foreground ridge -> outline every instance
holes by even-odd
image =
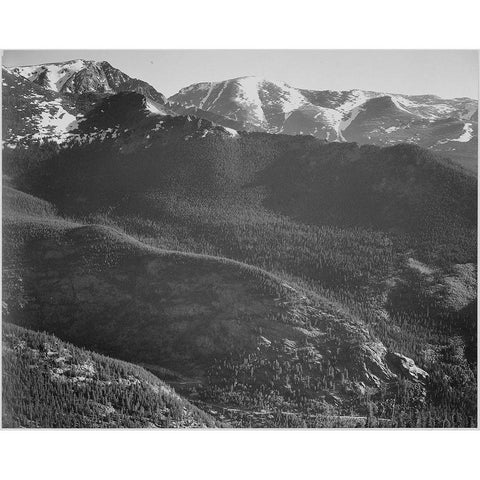
[[[218,422],[176,394],[173,389],[139,366],[113,359],[76,347],[53,336],[4,323],[2,359],[3,369],[3,400],[2,423],[4,428],[29,427],[56,428],[116,428],[120,427],[139,428],[191,428],[220,426]]]

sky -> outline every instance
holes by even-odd
[[[17,50],[3,51],[3,63],[6,67],[64,61],[78,58],[107,61],[132,77],[147,81],[168,98],[182,88],[191,84],[206,81],[219,81],[242,76],[253,75],[273,80],[282,80],[294,87],[318,90],[340,90],[361,89],[392,93],[412,94],[435,94],[445,98],[463,97],[478,98],[479,84],[478,51],[474,50]]]

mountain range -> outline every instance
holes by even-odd
[[[241,123],[245,129],[296,135],[310,135],[329,141],[343,141],[386,146],[401,143],[409,142],[459,158],[465,155],[475,157],[478,143],[478,109],[477,102],[469,98],[445,99],[432,95],[419,95],[413,96],[358,90],[342,91],[317,91],[294,88],[283,82],[275,82],[255,77],[242,77],[221,82],[201,83],[192,85],[181,90],[168,100],[187,107],[194,106]]]
[[[41,407],[43,400],[58,396],[66,406],[61,426],[166,426],[311,427],[386,426],[409,427],[474,426],[476,422],[476,344],[477,198],[476,157],[454,156],[427,146],[474,145],[476,104],[470,99],[441,100],[433,96],[411,97],[370,92],[313,92],[250,77],[188,87],[168,99],[147,84],[129,77],[104,62],[73,61],[60,64],[3,69],[3,317],[9,325],[4,342],[4,397],[10,400],[3,420],[10,426],[56,426],[51,409]]]
[[[476,170],[478,142],[478,102],[468,98],[443,99],[434,95],[404,95],[360,90],[340,91],[319,91],[294,88],[283,82],[254,77],[243,77],[217,82],[197,83],[184,88],[168,99],[147,83],[130,77],[108,63],[83,60],[73,60],[68,62],[19,67],[5,69],[4,78],[9,73],[56,93],[76,104],[76,117],[81,114],[85,104],[92,105],[99,96],[128,91],[136,92],[145,96],[148,108],[155,113],[174,115],[190,114],[236,130],[257,131],[295,135],[310,135],[328,141],[351,142],[384,146],[410,142],[446,155],[472,170]],[[71,129],[71,117],[55,114],[40,113],[44,127],[61,136],[58,131]],[[39,108],[56,110],[58,102],[51,105],[42,98],[38,97]],[[7,139],[22,137],[22,132],[13,132]]]

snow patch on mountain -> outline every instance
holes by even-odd
[[[347,113],[346,117],[340,120],[337,130],[338,132],[338,136],[340,140],[345,141],[343,133],[350,125],[355,119],[364,109],[363,104],[360,104],[352,109]]]
[[[336,110],[338,110],[343,114],[347,114],[351,112],[356,109],[374,96],[373,92],[367,92],[359,90],[353,90],[349,92],[348,99],[337,107],[336,106]]]
[[[444,139],[440,140],[435,144],[439,145],[442,145],[447,144],[451,142],[455,142],[464,143],[469,142],[473,137],[473,128],[472,123],[465,123],[463,127],[463,130],[461,134],[458,138],[452,139]]]
[[[209,85],[207,92],[204,98],[200,101],[199,106],[200,109],[203,109],[204,106],[206,102],[207,102],[211,95],[213,90],[216,85],[216,83],[212,82]]]
[[[465,123],[464,127],[463,128],[463,132],[459,138],[452,140],[452,141],[464,143],[470,141],[473,137],[473,132],[472,123]]]
[[[215,104],[219,99],[225,90],[228,84],[228,80],[226,83],[225,81],[219,90],[214,99],[211,101],[210,105],[212,106],[216,105]],[[214,84],[217,85],[219,85],[219,83]]]
[[[259,96],[260,83],[263,81],[255,77],[242,77],[234,80],[235,83],[238,88],[237,93],[237,102],[248,111],[252,115],[259,125],[267,123],[265,117],[262,107],[262,103]]]
[[[231,128],[227,127],[221,127],[230,135],[228,136],[234,137],[238,137],[239,135],[238,131],[235,130]]]
[[[279,105],[280,105],[283,112],[287,115],[293,111],[299,109],[308,103],[305,97],[300,93],[298,89],[292,87],[284,82],[274,82],[264,79],[259,79],[259,86],[262,91],[268,91],[269,87],[272,85],[280,91],[278,98]]]
[[[391,127],[386,128],[383,130],[387,133],[393,133],[395,131],[399,130],[399,127],[395,126],[391,126]]]
[[[445,100],[435,96],[416,96],[409,98],[403,95],[391,95],[392,99],[397,106],[401,106],[408,113],[413,114],[427,120],[436,120],[453,116],[460,118],[463,116],[461,109],[459,112],[459,105],[455,100]],[[469,112],[471,107],[468,103],[465,107]],[[420,100],[421,97],[424,101]]]
[[[58,142],[64,140],[70,125],[76,123],[76,117],[65,110],[62,106],[59,99],[52,102],[42,102],[39,106],[43,110],[40,116],[37,133],[33,135],[33,138],[41,139],[47,136]]]
[[[146,102],[145,107],[151,114],[156,115],[166,115],[167,113],[165,109],[160,105],[159,104],[148,99],[146,99]]]
[[[11,69],[13,72],[21,75],[32,82],[38,81],[40,76],[44,76],[44,80],[42,82],[43,86],[57,92],[60,92],[65,84],[73,75],[94,62],[87,62],[84,60],[80,59],[62,63],[54,63],[39,65],[25,66],[21,66]]]
[[[400,110],[410,115],[413,113],[406,108],[404,107],[410,106],[409,102],[405,102],[405,100],[403,97],[395,96],[390,96],[391,99],[395,106]]]
[[[342,120],[342,115],[339,111],[332,109],[317,107],[321,110],[316,114],[314,118],[317,119],[321,118],[325,129],[327,129],[326,134],[326,141],[337,141],[343,139],[341,132],[340,127]],[[334,137],[331,135],[334,134]]]

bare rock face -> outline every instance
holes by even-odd
[[[427,372],[417,366],[413,360],[399,353],[393,352],[395,353],[389,352],[386,356],[386,361],[390,366],[392,370],[405,377],[415,382],[424,383],[427,379],[429,375]]]
[[[382,383],[396,378],[395,373],[390,368],[386,361],[387,351],[383,343],[371,341],[363,345],[362,349],[365,354],[364,357],[364,368],[366,384],[375,386],[376,387],[380,387]]]

